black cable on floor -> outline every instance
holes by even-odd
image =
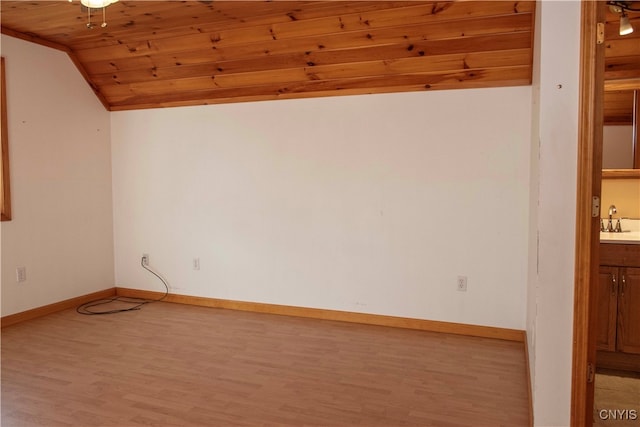
[[[155,302],[163,301],[168,295],[169,291],[169,287],[166,281],[159,275],[144,264],[144,256],[141,260],[141,266],[154,275],[162,282],[165,287],[165,293],[161,298],[153,300],[118,296],[90,301],[80,305],[75,309],[79,314],[88,315],[97,315],[112,314],[137,310],[141,309],[144,305]],[[131,305],[130,307],[100,311],[94,311],[90,308],[106,305],[114,302],[118,302]]]

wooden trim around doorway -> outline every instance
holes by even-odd
[[[581,31],[580,87],[578,135],[578,156],[575,275],[571,409],[571,426],[590,427],[593,421],[593,382],[588,382],[588,373],[591,368],[595,374],[595,362],[596,354],[595,337],[596,305],[594,288],[591,283],[598,278],[599,216],[592,217],[592,197],[600,197],[602,157],[602,132],[604,85],[604,44],[597,44],[597,22],[604,23],[605,2],[582,2]]]

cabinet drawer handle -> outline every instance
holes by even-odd
[[[624,294],[626,286],[626,279],[624,273],[621,278],[621,295],[625,295]]]
[[[612,273],[611,275],[612,287],[612,295],[615,295],[617,290],[616,275]]]

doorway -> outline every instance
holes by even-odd
[[[594,418],[594,380],[596,380],[596,354],[597,308],[600,254],[600,209],[595,206],[601,196],[603,137],[603,118],[605,75],[605,54],[606,42],[598,43],[600,34],[604,35],[607,29],[611,35],[612,28],[605,28],[608,5],[604,2],[582,2],[580,104],[578,155],[578,184],[577,195],[575,291],[574,296],[574,326],[571,413],[571,426],[592,426]],[[629,82],[638,84],[637,76]]]

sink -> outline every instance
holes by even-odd
[[[632,244],[640,244],[640,220],[634,219],[621,219],[621,225],[623,232],[600,232],[600,242],[603,243]],[[606,218],[605,223],[606,225]]]

